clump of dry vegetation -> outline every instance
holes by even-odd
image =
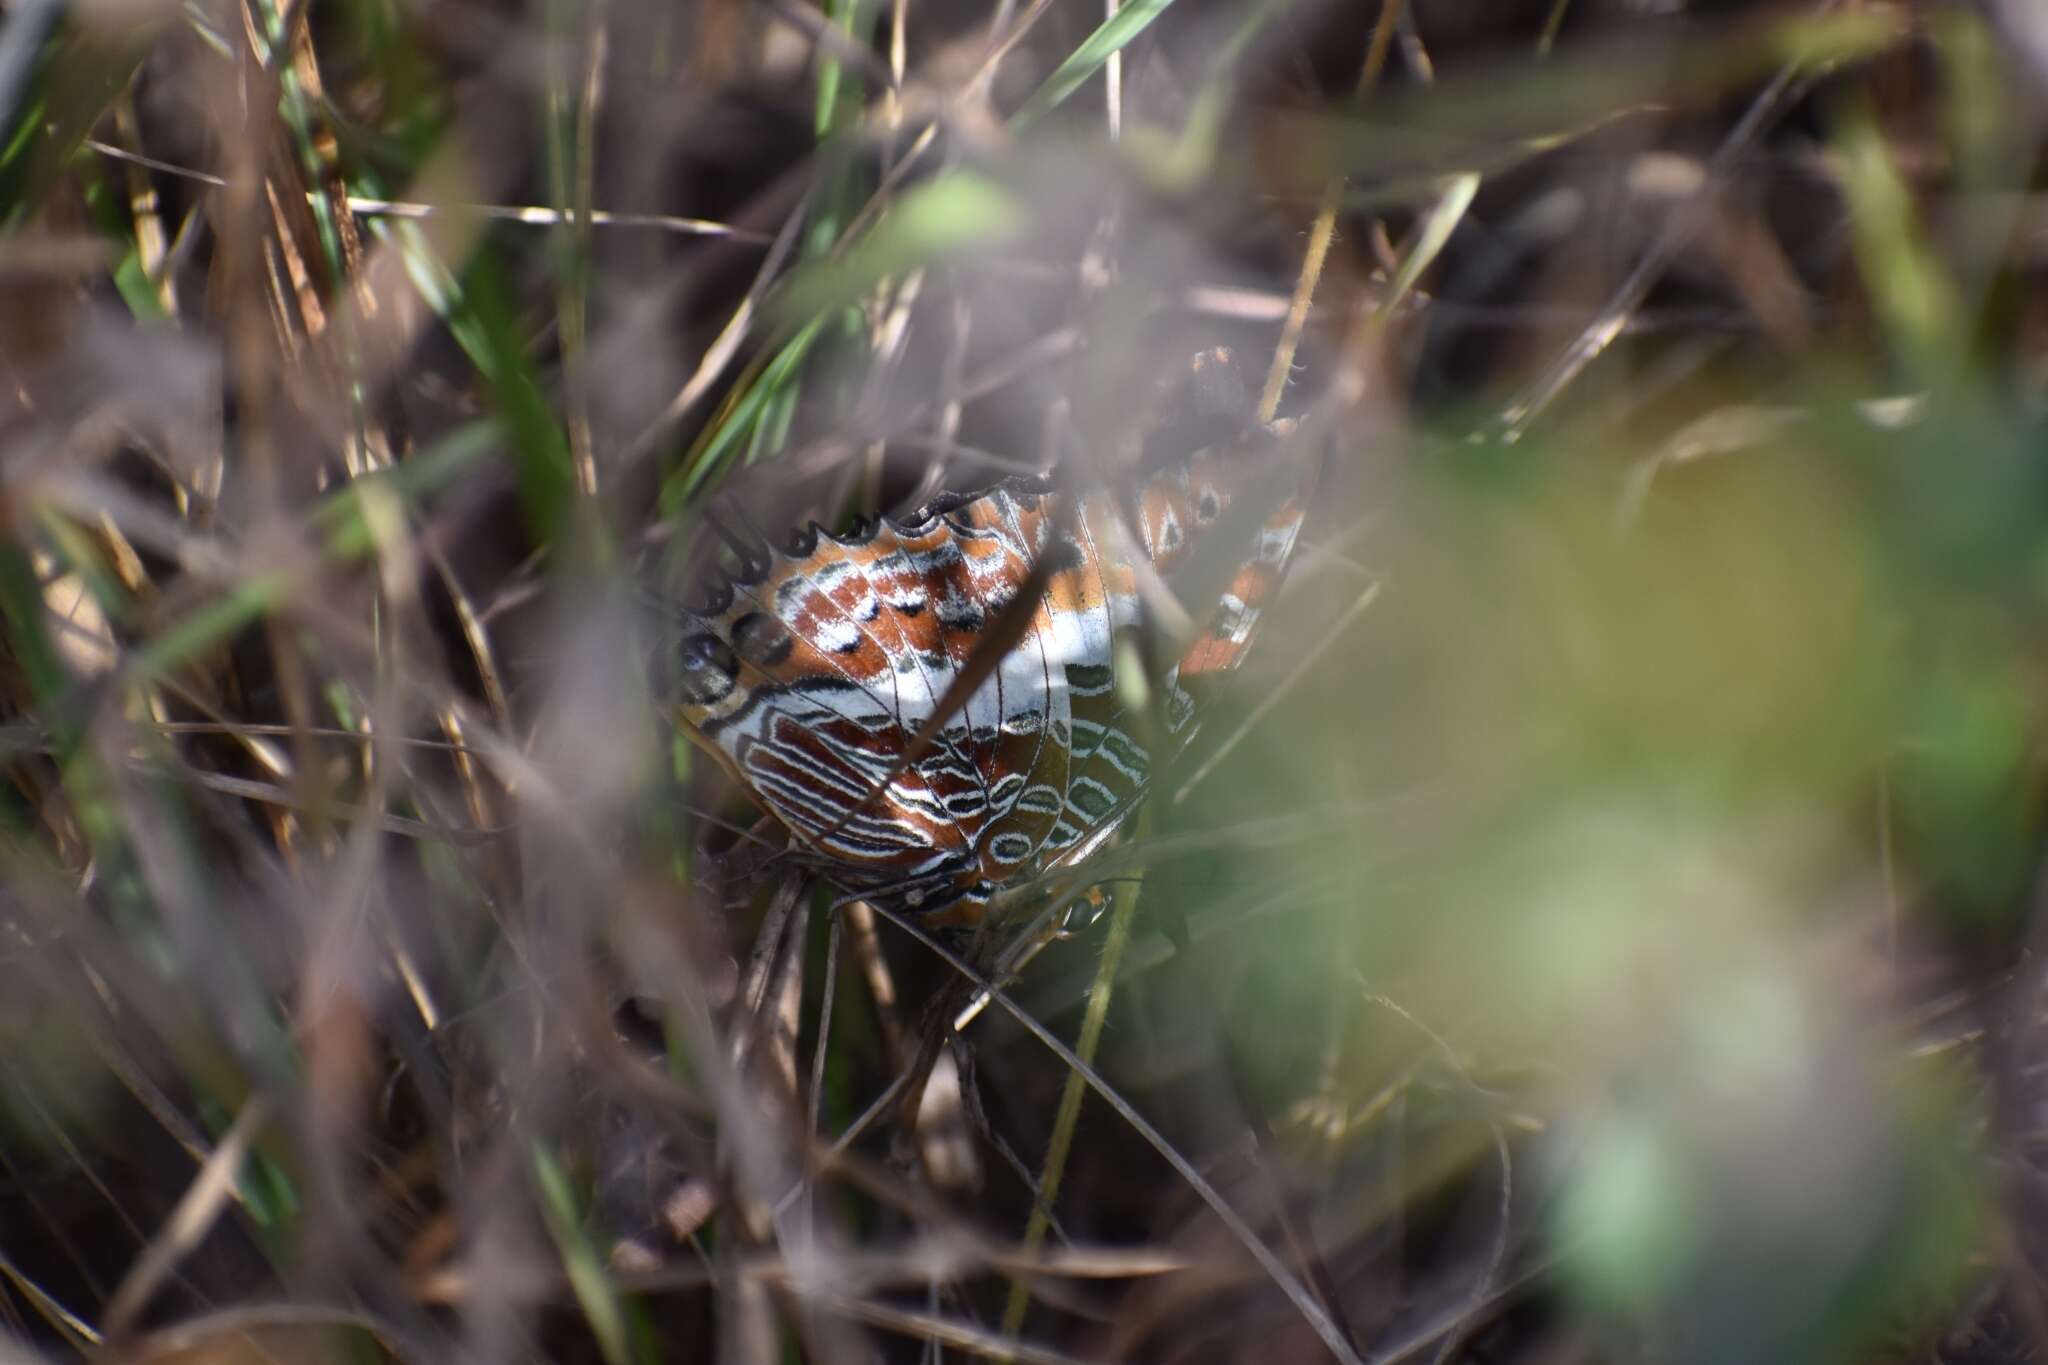
[[[2048,980],[2035,947],[2048,604],[2048,217],[2039,194],[2048,26],[2032,4],[1549,0],[691,0],[6,1],[0,40],[0,1359],[479,1361],[2022,1360],[2048,1347]],[[1251,652],[1120,840],[977,936],[871,910],[781,856],[787,836],[676,732],[664,650],[733,527],[838,526],[1031,470],[1097,485],[1201,446],[1222,407],[1240,424],[1286,417],[1324,470],[1294,567]]]

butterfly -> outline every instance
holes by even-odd
[[[1190,615],[1196,630],[1159,678],[1162,720],[1154,746],[1178,751],[1195,732],[1199,679],[1237,667],[1292,554],[1305,513],[1313,474],[1274,490],[1275,428],[1249,443],[1198,452],[1123,490],[1063,488],[1044,478],[1011,478],[974,494],[941,496],[905,519],[869,519],[836,536],[812,522],[781,545],[757,544],[684,615],[671,663],[683,731],[789,831],[795,847],[843,889],[919,913],[938,925],[976,925],[1000,891],[1085,858],[1113,834],[1147,791],[1154,760],[1119,676],[1122,640],[1145,626],[1144,566],[1169,590],[1192,579],[1209,587]],[[1008,607],[1037,588],[1023,632],[910,762],[904,756]]]

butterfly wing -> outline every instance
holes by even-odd
[[[1272,509],[1230,510],[1259,467],[1240,451],[1201,455],[1148,481],[1125,508],[1110,493],[1052,493],[1039,481],[1011,480],[978,496],[941,498],[905,522],[882,521],[837,538],[812,528],[787,553],[768,547],[689,618],[678,649],[681,718],[688,732],[848,885],[971,923],[999,887],[1083,856],[1114,831],[1145,791],[1152,764],[1117,688],[1117,638],[1141,624],[1134,559],[1141,554],[1170,582],[1208,565],[1226,584],[1196,616],[1200,631],[1168,676],[1167,736],[1177,748],[1191,735],[1194,704],[1180,682],[1236,667],[1291,553],[1307,504],[1307,485]],[[900,759],[1045,556],[1045,587],[1024,632],[914,763]]]

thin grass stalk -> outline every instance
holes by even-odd
[[[1334,239],[1336,220],[1346,186],[1346,177],[1337,174],[1325,183],[1282,331],[1256,413],[1261,423],[1270,423],[1276,417],[1329,248]],[[1392,42],[1404,0],[1384,0],[1361,71],[1356,93],[1361,98],[1377,83]]]
[[[1250,1224],[1197,1168],[1088,1063],[999,987],[909,918],[877,905],[876,911],[971,984],[987,991],[994,1003],[1073,1072],[1154,1151],[1167,1162],[1286,1297],[1314,1333],[1340,1365],[1363,1365],[1363,1359],[1300,1279],[1262,1240]],[[1115,861],[1117,871],[1133,867],[1134,861]]]
[[[1095,976],[1090,986],[1076,1053],[1086,1064],[1093,1065],[1123,954],[1128,943],[1143,884],[1143,868],[1139,868],[1127,890],[1117,896]],[[1066,1076],[1038,1189],[1024,1234],[1023,1255],[1034,1257],[1042,1247],[1062,1180],[1086,1085],[1079,1070],[1070,1070]],[[1030,1297],[1029,1281],[1019,1278],[1011,1281],[1001,1325],[1002,1336],[1014,1337],[1022,1325]],[[1139,810],[1136,838],[1141,843],[1149,833],[1149,807]]]

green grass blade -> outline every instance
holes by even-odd
[[[1172,0],[1134,0],[1104,22],[1053,71],[1010,119],[1012,130],[1020,130],[1054,109],[1100,70],[1112,55],[1122,50],[1157,19],[1169,6]]]
[[[537,1143],[533,1150],[533,1163],[543,1216],[561,1257],[566,1276],[607,1365],[630,1365],[629,1328],[625,1307],[581,1223],[567,1174],[554,1155]]]

